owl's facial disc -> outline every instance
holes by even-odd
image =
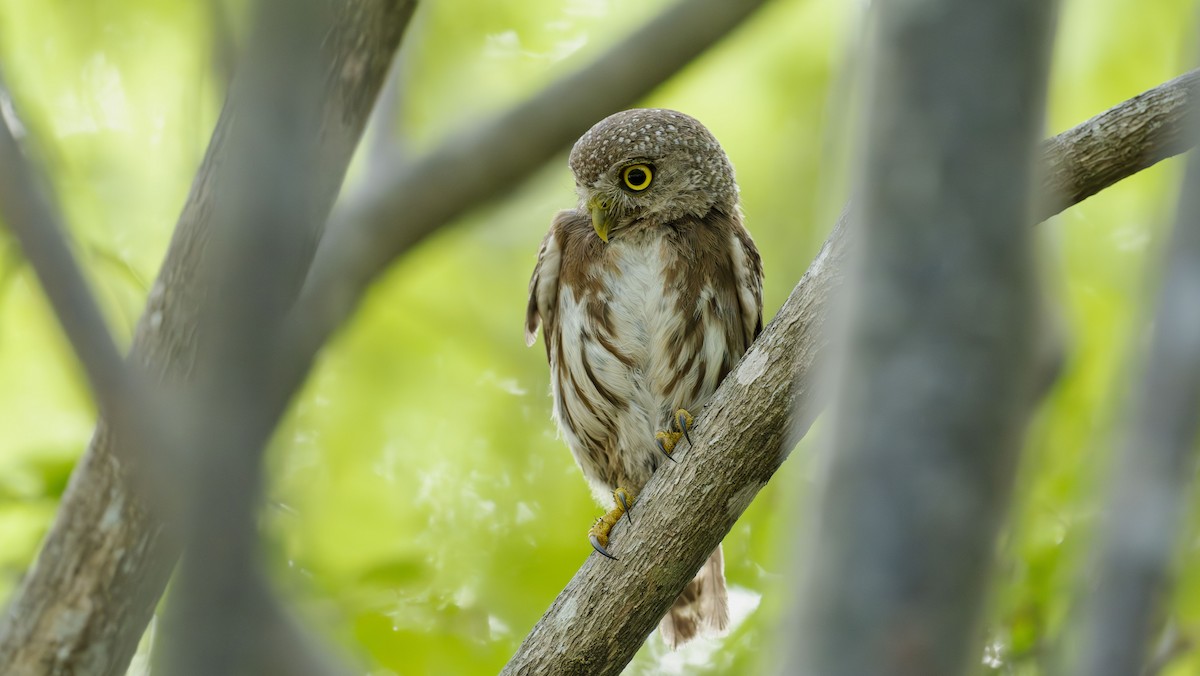
[[[585,206],[591,217],[593,228],[602,241],[608,242],[610,235],[638,218],[641,210],[640,194],[650,188],[654,180],[654,165],[644,161],[630,161],[611,170],[608,175],[609,179],[602,179],[599,185],[593,187],[587,200]],[[611,188],[614,182],[619,188]]]

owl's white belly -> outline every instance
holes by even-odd
[[[563,354],[552,354],[555,417],[580,466],[600,501],[609,502],[611,489],[618,485],[638,493],[664,457],[656,445],[655,432],[668,429],[677,408],[699,409],[716,388],[718,371],[727,354],[726,333],[721,325],[698,322],[703,304],[713,299],[707,287],[691,298],[682,298],[665,280],[667,250],[661,237],[650,235],[643,239],[611,242],[609,254],[616,264],[602,274],[607,275],[600,292],[579,298],[568,288],[560,295],[558,307]],[[704,335],[685,338],[698,330]]]

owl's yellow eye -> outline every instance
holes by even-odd
[[[622,170],[622,178],[626,187],[634,191],[642,191],[649,187],[652,181],[653,173],[651,166],[644,164],[635,164],[627,167]]]

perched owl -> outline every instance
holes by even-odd
[[[660,463],[667,460],[692,423],[691,411],[699,411],[762,329],[761,258],[742,222],[732,165],[713,135],[694,118],[668,109],[636,109],[614,114],[595,125],[576,142],[569,159],[579,199],[578,208],[558,212],[541,246],[530,284],[525,331],[530,346],[541,323],[551,372],[554,419],[597,499],[617,503],[592,529],[588,537],[597,551],[607,557],[608,535]],[[662,619],[659,631],[673,648],[704,631],[721,631],[728,624],[728,605],[720,546]]]

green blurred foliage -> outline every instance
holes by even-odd
[[[549,421],[548,375],[541,346],[526,350],[520,333],[527,281],[536,248],[553,212],[572,203],[571,180],[561,157],[510,195],[447,227],[406,256],[374,287],[357,315],[324,355],[271,449],[269,498],[262,520],[268,565],[304,615],[374,674],[495,673],[590,551],[583,534],[600,511]],[[72,228],[75,243],[120,340],[127,342],[220,108],[230,54],[214,47],[245,33],[244,6],[133,0],[91,2],[0,0],[0,63]],[[1176,193],[1178,162],[1165,162],[1037,228],[1048,296],[1047,315],[1068,348],[1065,372],[1031,427],[1009,526],[1001,543],[982,670],[999,674],[1041,674],[1052,664],[1083,588],[1080,581],[1130,369],[1128,355],[1145,328],[1144,304]],[[865,6],[833,0],[779,0],[643,102],[683,110],[703,120],[721,140],[737,167],[748,221],[765,259],[768,315],[780,306],[827,232],[844,199],[853,83]],[[424,153],[458,129],[582,65],[662,7],[664,0],[529,0],[516,4],[431,0],[422,6],[398,64],[403,93],[394,127],[407,152]],[[36,552],[73,464],[91,437],[95,405],[32,275],[0,228],[0,598],[8,597]],[[820,435],[819,424],[724,542],[736,617],[730,636],[671,654],[652,636],[628,673],[754,674],[766,670],[790,593],[797,535]],[[1194,1],[1066,0],[1059,22],[1047,130],[1054,133],[1184,71],[1191,62]],[[1170,617],[1184,637],[1200,638],[1200,569],[1185,567]],[[1167,673],[1200,673],[1200,657],[1187,652]]]

